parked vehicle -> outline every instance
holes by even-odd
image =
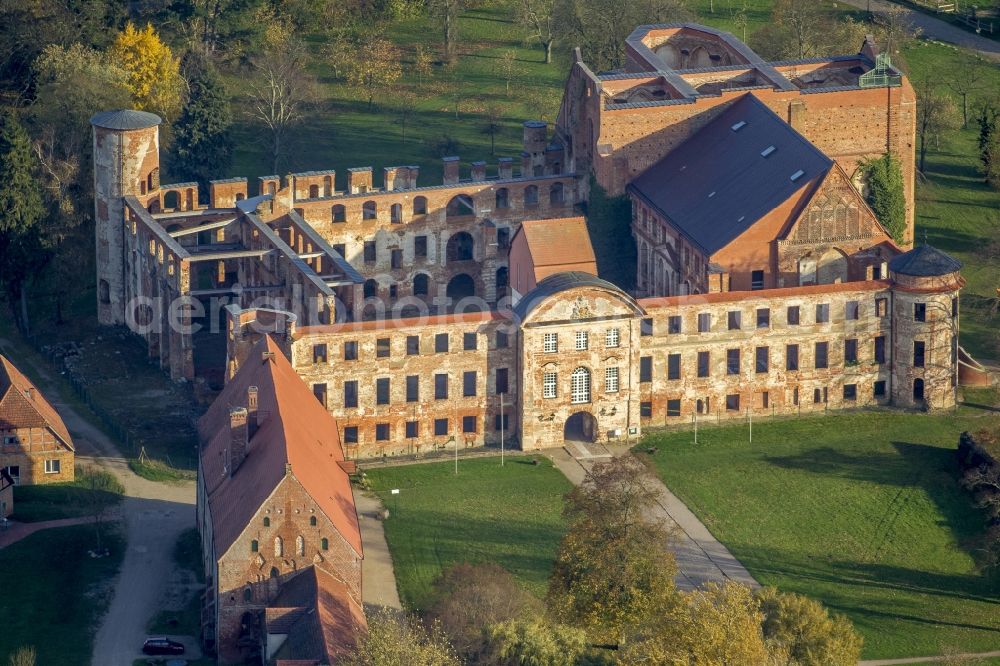
[[[142,650],[143,653],[149,655],[177,655],[185,653],[184,645],[179,642],[171,640],[165,637],[150,637],[145,640]]]

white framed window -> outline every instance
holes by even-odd
[[[557,397],[557,373],[553,372],[545,372],[543,375],[543,398],[553,398]]]
[[[608,348],[617,348],[620,344],[620,332],[618,328],[607,329],[605,336],[605,346]]]
[[[609,367],[605,369],[605,391],[610,393],[619,392],[619,367]]]
[[[575,350],[588,350],[588,335],[587,331],[577,331],[575,335]]]
[[[558,350],[558,337],[557,333],[543,333],[543,353],[556,353]]]
[[[60,473],[61,469],[60,459],[46,459],[44,467],[46,474],[56,474]]]
[[[574,404],[589,403],[591,400],[591,378],[590,371],[582,366],[573,371],[571,379],[571,402]]]

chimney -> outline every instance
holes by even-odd
[[[499,179],[504,180],[509,180],[513,178],[513,158],[505,157],[501,157],[498,161],[498,171]]]
[[[413,189],[417,188],[417,180],[419,173],[420,166],[415,165],[409,165],[408,184],[408,189]]]
[[[230,408],[230,418],[231,438],[229,454],[230,458],[229,463],[229,474],[232,476],[246,457],[248,442],[248,410],[242,407]]]
[[[248,440],[252,438],[260,425],[260,420],[258,408],[258,386],[250,386],[248,389],[248,405],[247,409],[248,415]]]
[[[460,177],[460,158],[456,156],[448,156],[442,158],[444,174],[443,179],[443,184],[448,185],[458,184]]]
[[[472,163],[471,167],[471,178],[473,182],[483,182],[486,178],[486,161],[477,161]]]

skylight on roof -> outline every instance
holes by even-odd
[[[801,178],[804,174],[805,173],[804,171],[800,169],[793,173],[790,178],[791,181],[794,182]]]
[[[775,152],[776,148],[772,144],[766,148],[760,153],[762,157],[766,158]]]
[[[740,121],[731,126],[732,131],[736,132],[743,128],[743,127],[747,125],[746,121]]]

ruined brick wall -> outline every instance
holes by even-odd
[[[343,538],[290,472],[257,511],[243,532],[226,553],[217,554],[217,579],[218,601],[217,629],[219,656],[222,663],[239,662],[239,652],[236,645],[239,636],[241,618],[245,612],[263,609],[280,594],[282,585],[306,568],[315,565],[344,581],[356,603],[362,604],[361,558]],[[275,539],[280,539],[280,555],[276,549]],[[299,551],[299,536],[303,540]],[[323,538],[328,546],[323,549]]]
[[[30,428],[6,429],[0,428],[0,468],[18,466],[18,472],[16,481],[21,485],[36,485],[50,483],[73,481],[75,476],[74,466],[75,454],[61,443],[48,428],[34,427]]]

